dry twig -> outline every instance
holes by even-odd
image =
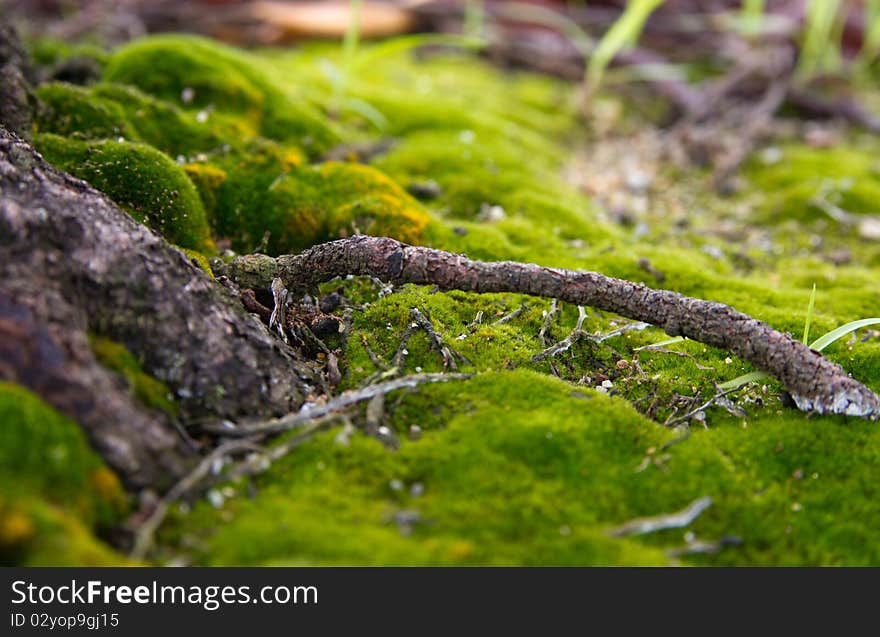
[[[643,535],[661,530],[687,527],[707,508],[711,505],[713,499],[709,496],[704,496],[694,501],[681,511],[671,514],[635,519],[616,528],[610,532],[610,536],[617,537],[629,535]]]
[[[415,374],[345,392],[321,404],[311,404],[294,413],[261,422],[236,426],[228,422],[220,424],[203,425],[202,429],[207,432],[226,437],[247,437],[259,434],[274,434],[299,427],[320,417],[331,414],[353,404],[371,399],[376,396],[405,388],[410,388],[425,383],[444,382],[471,378],[470,374],[453,373],[445,374]]]
[[[410,246],[389,238],[356,236],[315,246],[298,255],[285,255],[275,258],[264,255],[246,255],[226,264],[218,264],[218,270],[245,286],[265,285],[260,272],[281,277],[287,285],[304,289],[339,275],[348,274],[379,276],[396,284],[409,283],[435,285],[445,290],[518,293],[554,298],[577,305],[591,306],[660,327],[671,336],[684,336],[711,346],[731,351],[782,382],[800,409],[820,413],[836,413],[879,419],[880,415],[880,397],[861,383],[849,377],[843,369],[788,335],[780,333],[766,324],[725,305],[684,296],[673,291],[653,289],[641,284],[586,271],[574,271],[513,262],[490,263],[471,260],[464,256],[427,248]]]

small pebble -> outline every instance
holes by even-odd
[[[218,491],[213,489],[208,492],[207,497],[211,505],[215,508],[219,508],[223,506],[225,499],[223,495]]]
[[[858,228],[859,236],[864,239],[873,240],[880,240],[880,218],[874,217],[867,217],[860,221]]]

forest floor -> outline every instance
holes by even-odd
[[[724,303],[800,338],[810,314],[810,340],[851,320],[880,316],[880,138],[837,123],[779,119],[734,177],[732,191],[719,195],[711,172],[686,159],[674,134],[660,126],[656,98],[644,86],[594,95],[585,119],[577,86],[553,78],[495,68],[468,53],[444,47],[414,56],[413,39],[394,39],[347,54],[331,45],[247,52],[192,36],[152,36],[108,52],[39,40],[31,46],[35,61],[47,68],[72,55],[93,59],[94,81],[82,87],[53,81],[40,85],[34,144],[48,161],[92,184],[210,269],[205,259],[259,251],[276,256],[356,233],[390,237],[490,261],[513,260],[601,273]],[[717,386],[753,369],[729,353],[689,341],[667,343],[665,333],[597,310],[512,294],[472,294],[353,278],[323,285],[320,294],[345,331],[325,334],[315,357],[338,356],[338,392],[408,373],[450,371],[425,330],[410,330],[413,308],[428,318],[470,378],[399,391],[353,410],[257,476],[219,484],[204,495],[173,505],[145,561],[157,564],[253,565],[280,564],[741,565],[880,564],[878,470],[880,466],[880,428],[864,419],[804,414],[788,405],[780,384],[768,378],[721,397]],[[128,495],[71,422],[19,386],[0,383],[0,556],[19,564],[121,564],[130,559],[114,545],[119,525],[136,525],[150,505],[149,494]],[[123,375],[143,404],[173,413],[176,398],[119,344],[96,336],[92,346],[105,365]],[[880,390],[880,332],[867,328],[838,341],[822,352],[876,392]],[[668,528],[641,534],[632,520],[657,516]],[[717,130],[711,141],[722,150],[736,143],[738,130]],[[571,334],[580,320],[585,335],[552,349]]]

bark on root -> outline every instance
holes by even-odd
[[[513,262],[486,263],[438,250],[410,246],[388,238],[357,236],[316,246],[298,255],[285,255],[274,258],[263,255],[244,256],[221,268],[231,277],[250,287],[265,285],[275,276],[281,277],[289,288],[305,289],[338,276],[350,275],[371,275],[395,284],[406,283],[436,285],[443,289],[476,292],[509,292],[554,298],[577,305],[588,305],[663,328],[671,336],[684,336],[709,345],[730,351],[781,381],[801,410],[867,417],[875,420],[880,418],[880,397],[861,383],[849,377],[842,368],[801,343],[761,322],[726,305],[693,298],[588,271],[574,271]]]
[[[167,416],[136,403],[119,378],[99,365],[88,343],[88,333],[97,333],[123,343],[141,362],[145,371],[167,384],[175,392],[183,422],[252,416],[278,416],[300,408],[315,383],[315,373],[308,362],[274,336],[254,317],[246,313],[240,302],[169,244],[136,221],[91,186],[50,166],[24,141],[0,125],[0,378],[24,385],[83,426],[93,444],[131,486],[160,485],[183,475],[195,460],[195,453],[182,440]]]

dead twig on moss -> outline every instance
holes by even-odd
[[[739,387],[717,392],[713,397],[682,415],[678,417],[669,419],[663,423],[665,427],[674,427],[679,424],[684,423],[698,415],[703,413],[710,407],[732,392],[737,391]],[[704,420],[702,425],[707,428]]]
[[[582,327],[584,322],[588,315],[582,306],[578,306],[579,316],[575,327],[568,336],[564,339],[547,348],[538,354],[532,357],[532,363],[536,363],[555,356],[560,353],[568,350],[576,343],[582,339],[590,336]]]
[[[550,310],[545,313],[543,325],[539,333],[539,339],[545,347],[549,346],[552,342],[548,337],[553,324],[556,319],[561,313],[558,300],[554,298],[551,302]]]
[[[707,554],[716,554],[724,548],[731,546],[741,546],[743,541],[739,538],[734,536],[726,536],[716,541],[701,541],[695,540],[681,547],[668,550],[666,553],[669,557],[681,557],[690,555]]]
[[[230,455],[260,449],[259,445],[250,440],[234,440],[222,444],[204,458],[187,474],[176,483],[162,498],[147,518],[138,528],[135,533],[133,547],[130,553],[132,559],[139,560],[143,559],[152,547],[155,533],[165,518],[172,504],[197,488],[212,471]]]
[[[712,498],[706,495],[694,501],[682,510],[675,513],[651,517],[639,518],[628,522],[616,528],[609,533],[613,537],[620,537],[628,535],[643,535],[661,530],[687,527],[704,511],[712,504]]]
[[[699,370],[704,371],[710,371],[714,368],[700,364],[694,356],[686,352],[679,351],[653,345],[648,345],[641,348],[641,351],[676,355],[677,356],[691,359]]]
[[[410,314],[416,325],[425,331],[433,348],[440,353],[443,359],[443,363],[444,369],[451,369],[455,372],[458,368],[456,360],[457,359],[466,364],[470,362],[461,354],[447,346],[440,335],[435,330],[430,320],[416,308],[411,308]]]
[[[436,374],[415,374],[345,392],[321,404],[311,404],[294,413],[260,422],[236,426],[228,421],[220,424],[201,425],[201,429],[206,432],[226,437],[242,438],[259,434],[265,435],[278,433],[299,427],[320,417],[331,414],[351,405],[360,402],[401,389],[414,387],[421,384],[466,379],[472,375],[458,373]]]
[[[520,316],[527,308],[527,304],[523,303],[520,307],[506,314],[491,324],[494,326],[502,325]]]
[[[389,238],[357,236],[315,246],[297,255],[285,255],[275,258],[264,255],[251,255],[240,257],[228,264],[217,264],[220,272],[249,287],[268,284],[257,273],[268,272],[270,277],[280,276],[288,286],[307,289],[336,276],[347,274],[378,276],[398,284],[409,283],[438,286],[442,289],[492,293],[507,292],[554,298],[577,305],[590,306],[661,327],[670,336],[684,336],[708,345],[730,351],[781,381],[801,410],[851,415],[876,419],[880,418],[880,397],[861,383],[849,377],[842,368],[793,338],[775,330],[766,324],[723,304],[687,297],[673,291],[653,289],[641,284],[587,271],[575,271],[514,262],[479,262],[460,255],[427,248],[410,246]]]

